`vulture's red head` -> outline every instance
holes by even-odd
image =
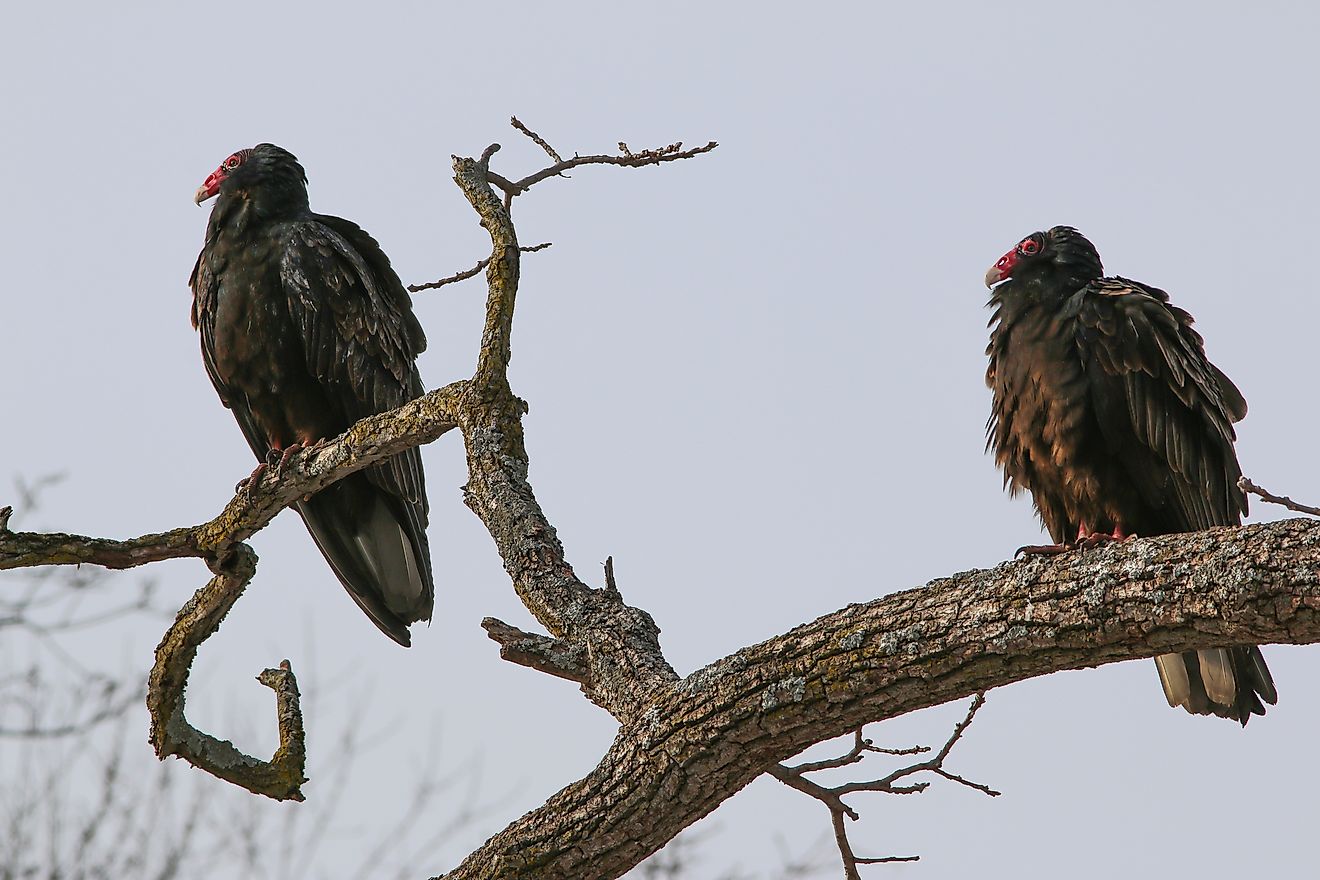
[[[1078,287],[1090,280],[1103,276],[1103,268],[1095,247],[1073,227],[1057,226],[1045,232],[1035,232],[1020,241],[1015,248],[1002,256],[986,273],[985,280],[987,288],[1011,279],[1028,282],[1076,281]]]
[[[306,203],[306,175],[295,156],[282,148],[267,142],[251,148],[239,150],[228,157],[206,178],[195,194],[195,201],[198,205],[214,196],[243,191],[251,195],[258,191],[281,200]]]

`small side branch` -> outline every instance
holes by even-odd
[[[222,779],[273,799],[303,801],[300,785],[306,781],[304,732],[296,680],[286,659],[278,669],[265,669],[257,679],[276,692],[280,745],[269,762],[246,756],[227,741],[219,740],[189,725],[184,714],[184,694],[191,665],[201,644],[214,633],[255,574],[257,556],[246,544],[239,544],[219,568],[215,576],[186,603],[156,649],[156,661],[148,680],[147,706],[151,716],[151,741],[159,758],[174,755]]]
[[[930,758],[898,769],[882,778],[864,782],[855,782],[829,787],[807,778],[805,774],[836,769],[858,763],[870,752],[898,756],[930,753],[930,747],[918,746],[901,749],[888,749],[874,746],[871,741],[864,738],[861,728],[855,731],[853,748],[839,757],[790,766],[774,765],[768,772],[783,783],[824,803],[830,812],[832,824],[847,880],[860,880],[858,866],[894,862],[918,861],[920,857],[915,855],[903,856],[863,857],[856,855],[848,838],[845,819],[856,821],[861,817],[843,798],[847,795],[863,791],[897,794],[917,794],[929,788],[930,782],[899,783],[904,779],[919,773],[928,772],[994,797],[1000,793],[980,783],[973,782],[944,768],[944,764],[953,748],[963,735],[984,703],[984,694],[976,694],[965,717],[955,727],[947,742]]]
[[[499,149],[498,145],[491,145],[482,156],[482,166],[486,172],[487,180],[503,192],[503,204],[506,211],[510,209],[513,198],[526,192],[533,185],[551,177],[566,176],[564,172],[580,166],[592,164],[608,164],[626,167],[640,167],[691,158],[713,150],[719,145],[714,140],[701,146],[684,150],[681,141],[661,147],[634,152],[622,141],[618,143],[619,155],[600,154],[584,156],[577,154],[566,160],[538,134],[530,129],[516,117],[511,117],[511,125],[538,145],[554,160],[554,164],[515,181],[490,171],[488,165],[490,154]]]
[[[531,139],[547,153],[552,158],[557,162],[563,162],[562,156],[556,151],[539,135],[528,128],[515,116],[510,119],[511,125]]]
[[[619,143],[620,155],[603,154],[582,156],[575,154],[573,158],[559,162],[516,181],[509,181],[502,178],[497,181],[492,175],[492,181],[504,191],[507,199],[524,193],[537,183],[583,165],[604,164],[635,168],[692,158],[715,149],[719,143],[712,141],[701,146],[684,150],[680,141],[663,147],[632,152],[624,142]]]
[[[486,617],[481,624],[491,639],[500,644],[500,655],[502,659],[584,685],[589,681],[589,673],[582,649],[559,639],[526,632],[492,617]]]
[[[476,276],[490,263],[490,257],[478,261],[476,265],[469,269],[458,272],[436,281],[422,284],[408,285],[407,290],[412,293],[438,288],[450,284],[456,283]],[[530,253],[543,250],[551,246],[552,242],[545,242],[532,246],[521,246],[519,249],[521,253]]]
[[[1320,516],[1320,507],[1314,507],[1299,503],[1286,496],[1276,496],[1258,486],[1246,477],[1241,477],[1238,482],[1238,487],[1247,493],[1256,495],[1268,503],[1278,504],[1290,510],[1315,516]]]

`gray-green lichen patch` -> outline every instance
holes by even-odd
[[[839,644],[840,648],[848,651],[855,650],[863,644],[867,634],[867,630],[863,629],[859,629],[845,635],[840,639]]]
[[[901,652],[911,656],[917,655],[920,651],[920,647],[923,637],[921,624],[914,624],[909,626],[888,632],[882,635],[879,641],[879,647],[882,653],[890,656]]]
[[[774,682],[768,686],[762,695],[762,709],[768,711],[789,703],[796,703],[804,700],[806,679],[800,675]]]

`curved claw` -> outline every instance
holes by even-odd
[[[1077,548],[1077,544],[1064,543],[1062,544],[1038,545],[1025,545],[1018,548],[1013,554],[1014,558],[1021,556],[1027,557],[1036,556],[1052,556],[1064,554]]]
[[[274,466],[274,472],[277,477],[281,477],[289,461],[296,453],[303,452],[311,453],[323,447],[328,442],[324,437],[310,443],[296,442],[285,447]]]
[[[285,447],[274,466],[274,472],[277,477],[282,477],[286,466],[291,457],[303,450],[304,446],[300,443],[294,443]]]
[[[254,491],[269,466],[266,461],[261,461],[252,472],[250,476],[236,484],[235,489],[235,494],[244,494],[248,502],[252,501]]]

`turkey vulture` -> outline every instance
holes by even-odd
[[[424,393],[414,359],[426,347],[423,331],[412,311],[410,298],[377,242],[353,222],[310,211],[304,170],[292,153],[269,143],[231,154],[196,191],[197,204],[216,196],[202,249],[190,279],[193,325],[199,330],[204,365],[224,405],[231,409],[258,460],[282,464],[291,452],[337,436],[361,418],[395,408]],[[383,632],[403,646],[410,646],[409,623],[431,619],[434,592],[427,536],[428,507],[420,452],[414,448],[352,475],[295,504],[313,538],[351,597]]]
[[[992,266],[985,277],[993,310],[986,381],[994,396],[987,438],[1011,495],[1025,488],[1056,545],[1025,550],[1054,551],[1137,535],[1150,536],[1239,524],[1248,500],[1237,484],[1241,473],[1235,453],[1233,423],[1246,416],[1247,403],[1232,382],[1208,360],[1190,314],[1172,305],[1166,292],[1122,277],[1105,277],[1096,248],[1074,228],[1061,226],[1027,236]],[[1163,655],[1155,658],[1168,703],[1194,713],[1235,719],[1245,726],[1251,714],[1265,714],[1261,700],[1274,705],[1278,694],[1258,647],[1237,646]]]

